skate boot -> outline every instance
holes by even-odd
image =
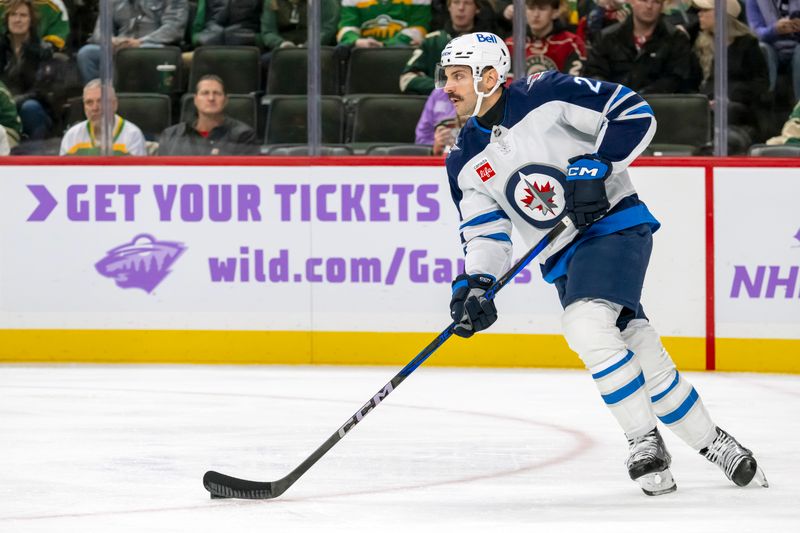
[[[626,464],[631,479],[639,483],[644,493],[650,496],[655,496],[669,493],[675,491],[677,487],[669,468],[671,461],[671,457],[666,448],[658,429],[654,429],[643,436],[628,440],[629,446],[629,455]]]
[[[718,427],[716,427],[717,436],[710,446],[699,451],[699,453],[711,462],[715,464],[725,473],[726,477],[738,486],[742,487],[746,486],[755,479],[756,483],[763,487],[769,486],[763,471],[758,465],[751,451],[744,447],[725,431]]]

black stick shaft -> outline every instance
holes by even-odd
[[[241,479],[210,471],[204,476],[204,485],[213,497],[229,497],[253,499],[263,499],[274,498],[282,494],[331,449],[370,412],[376,407],[415,370],[453,335],[454,321],[433,340],[411,361],[402,369],[335,432],[307,458],[286,476],[274,482],[258,482]],[[503,275],[495,283],[486,293],[486,297],[491,299],[570,225],[570,218],[564,217],[538,244],[523,256]]]

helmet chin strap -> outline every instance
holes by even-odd
[[[477,99],[475,108],[470,116],[476,116],[480,110],[484,98],[489,97],[497,91],[501,84],[500,85],[499,80],[492,89],[492,90],[487,93],[485,93],[479,90],[478,87],[479,82],[483,80],[479,77],[474,77],[474,80],[473,84],[474,90],[477,95]]]

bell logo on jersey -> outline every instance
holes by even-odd
[[[487,159],[482,159],[473,167],[482,181],[485,182],[492,178],[496,174],[494,170],[490,164]]]
[[[539,228],[550,228],[561,219],[565,211],[564,185],[567,179],[563,172],[557,168],[536,164],[530,164],[520,169],[510,176],[506,186],[506,197],[516,212],[529,223]]]

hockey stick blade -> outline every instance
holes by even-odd
[[[278,480],[265,482],[242,479],[212,471],[206,472],[203,478],[203,485],[213,498],[262,499],[272,499],[281,495],[291,486],[372,410],[378,406],[391,392],[453,335],[454,321],[434,339],[411,361],[404,367],[316,450],[297,467],[286,476]],[[540,242],[517,261],[506,273],[501,276],[485,294],[486,298],[491,299],[544,249],[548,246],[566,229],[571,226],[571,220],[565,216]]]
[[[203,485],[209,492],[212,498],[264,499],[271,499],[277,497],[286,490],[287,486],[278,491],[278,482],[260,482],[247,480],[233,477],[213,471],[207,471],[203,478]]]

